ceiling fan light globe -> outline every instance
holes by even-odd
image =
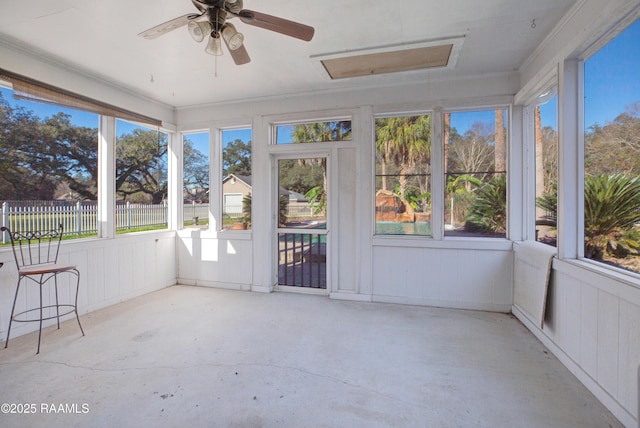
[[[202,22],[190,21],[188,24],[188,30],[191,37],[197,42],[202,42],[206,36],[208,36],[211,32],[211,24],[208,22]]]
[[[205,52],[211,55],[216,56],[222,56],[223,52],[221,43],[221,39],[219,37],[215,38],[214,37],[210,37],[207,45],[205,49]]]
[[[231,24],[226,24],[222,31],[222,37],[224,38],[227,45],[230,50],[236,50],[243,45],[244,38],[243,34],[236,31],[235,27]]]

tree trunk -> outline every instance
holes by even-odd
[[[382,158],[381,163],[382,184],[382,190],[387,190],[387,175],[386,177],[387,171],[387,166],[386,162],[384,158]]]
[[[448,172],[448,163],[449,147],[450,129],[450,125],[451,113],[444,113],[444,168],[445,176]]]
[[[544,176],[544,148],[542,130],[540,106],[536,106],[534,112],[535,149],[535,194],[536,198],[542,197],[545,189]],[[536,207],[536,219],[541,218],[545,213],[543,209]]]
[[[504,110],[500,109],[495,111],[495,171],[500,172],[506,171],[506,140],[504,122]]]
[[[404,166],[401,166],[399,178],[399,184],[400,196],[402,200],[405,200],[405,195],[407,187],[407,180],[406,176],[407,170]]]

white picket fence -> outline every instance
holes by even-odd
[[[86,202],[81,201],[64,203],[56,201],[13,201],[11,202],[3,202],[0,211],[1,225],[6,227],[13,231],[20,232],[38,230],[54,230],[63,225],[64,234],[79,235],[97,233],[97,203],[92,201]],[[148,226],[166,225],[168,216],[167,204],[134,204],[127,202],[116,206],[116,230],[122,230]],[[7,234],[2,234],[2,242],[6,243],[8,239]]]

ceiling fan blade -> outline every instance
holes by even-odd
[[[250,10],[244,9],[238,15],[243,22],[250,25],[276,32],[305,41],[310,41],[313,37],[315,31],[313,27],[285,19]]]
[[[187,14],[163,23],[153,27],[138,34],[140,36],[146,39],[154,39],[160,36],[185,25],[191,20],[203,16],[200,14]]]
[[[244,44],[243,44],[238,48],[234,50],[230,49],[226,39],[223,37],[222,39],[224,40],[230,54],[236,65],[242,65],[250,62],[250,58]]]

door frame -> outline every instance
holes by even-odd
[[[279,150],[270,153],[271,183],[270,187],[271,209],[271,215],[270,242],[272,255],[271,260],[273,290],[309,294],[329,295],[332,290],[333,267],[332,258],[332,240],[331,236],[332,210],[332,200],[333,180],[331,154],[332,150],[317,147],[315,142],[304,144],[288,144],[284,146],[278,146]],[[305,159],[306,158],[326,158],[327,193],[326,224],[326,232],[322,232],[326,237],[326,262],[325,266],[326,272],[326,289],[321,289],[308,287],[280,285],[278,279],[279,256],[278,239],[278,234],[289,232],[301,233],[301,229],[280,228],[278,222],[279,174],[278,161],[283,160]]]

